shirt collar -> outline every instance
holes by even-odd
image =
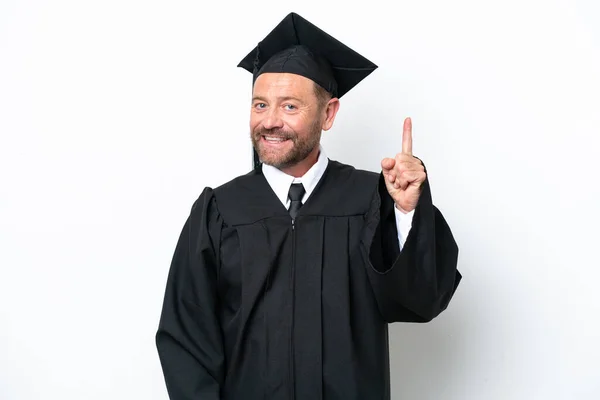
[[[263,174],[271,187],[284,206],[289,203],[288,196],[289,189],[292,183],[302,183],[306,192],[302,201],[304,204],[308,198],[312,193],[327,168],[328,163],[328,159],[321,144],[319,147],[319,154],[317,162],[300,178],[296,178],[270,165],[262,164],[262,168]]]

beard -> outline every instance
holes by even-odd
[[[270,129],[258,128],[253,131],[251,135],[253,146],[261,162],[279,169],[292,167],[307,158],[314,149],[319,145],[321,136],[321,129],[319,121],[315,121],[311,127],[308,135],[304,137],[300,137],[297,133],[291,130],[279,129]],[[285,145],[288,146],[291,142],[292,148],[273,149],[265,147],[262,141],[262,136],[271,136],[286,139],[290,142]]]

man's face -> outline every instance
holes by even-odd
[[[316,96],[313,81],[300,75],[285,73],[264,73],[259,76],[254,84],[250,126],[253,145],[260,159],[266,164],[279,168],[286,168],[294,165],[305,159],[319,144],[323,125],[326,115]]]

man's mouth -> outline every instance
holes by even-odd
[[[273,144],[277,144],[285,142],[289,140],[289,139],[281,137],[276,136],[272,136],[262,135],[262,139],[268,143]]]

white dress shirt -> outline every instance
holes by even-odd
[[[272,166],[264,164],[262,166],[263,175],[283,205],[288,209],[290,204],[288,197],[289,189],[292,183],[302,183],[304,187],[305,191],[302,201],[303,205],[311,195],[326,169],[329,161],[321,145],[319,155],[317,162],[300,178],[295,178]],[[402,249],[412,226],[412,222],[414,210],[406,214],[394,207],[397,227],[400,251]]]

